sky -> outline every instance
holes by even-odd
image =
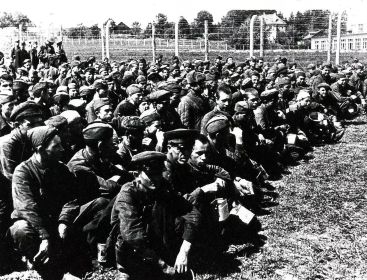
[[[105,22],[108,18],[112,18],[116,23],[123,22],[129,26],[135,21],[139,21],[144,29],[148,23],[153,21],[156,15],[160,13],[167,15],[169,21],[177,21],[180,16],[184,17],[191,23],[194,19],[199,11],[206,10],[212,14],[215,22],[219,22],[224,15],[230,10],[235,9],[251,10],[252,9],[274,9],[281,12],[286,16],[298,10],[303,11],[307,9],[331,9],[336,12],[339,9],[344,9],[358,17],[364,17],[367,10],[367,0],[259,0],[183,0],[179,1],[175,0],[101,0],[97,1],[93,0],[58,0],[54,1],[46,0],[17,0],[13,1],[2,1],[1,6],[1,11],[12,12],[18,11],[29,16],[32,21],[38,25],[48,25],[51,23],[55,26],[71,27],[81,23],[88,26],[96,23]]]

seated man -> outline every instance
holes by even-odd
[[[167,181],[163,179],[162,174],[166,157],[163,153],[152,151],[146,151],[133,156],[132,163],[136,165],[139,173],[135,180],[124,185],[117,197],[112,212],[112,224],[119,226],[119,230],[116,248],[117,265],[120,272],[120,279],[129,279],[129,275],[139,279],[162,279],[163,274],[173,274],[175,270],[180,274],[188,271],[188,257],[198,224],[200,215],[198,211],[186,200],[172,191]]]
[[[12,218],[16,222],[9,228],[16,248],[41,275],[45,279],[61,279],[65,271],[62,262],[58,257],[69,250],[65,246],[72,231],[71,226],[79,211],[77,200],[74,194],[75,186],[74,176],[70,172],[65,165],[58,161],[62,155],[63,149],[56,129],[46,126],[41,126],[30,131],[29,137],[35,152],[31,158],[17,166],[14,172],[12,186],[12,195],[14,207]]]

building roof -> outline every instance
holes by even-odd
[[[310,31],[309,34],[304,37],[303,40],[311,39],[311,38],[320,36],[324,36],[326,35],[324,31],[325,30],[319,30],[315,31]]]
[[[285,21],[280,18],[274,13],[275,14],[267,14],[263,15],[264,20],[266,25],[276,25],[285,26],[287,25]]]

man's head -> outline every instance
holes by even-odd
[[[205,78],[206,78],[204,74],[199,72],[192,71],[188,73],[186,77],[188,83],[191,89],[193,89],[196,93],[201,94],[204,89],[205,85]]]
[[[306,90],[300,90],[298,94],[297,95],[297,102],[299,103],[300,107],[306,107],[310,104],[311,100],[310,93]]]
[[[111,121],[113,116],[112,106],[108,98],[100,98],[102,99],[97,99],[94,101],[93,108],[98,119],[99,119],[107,123]]]
[[[130,117],[125,117],[121,122],[121,127],[124,132],[125,138],[126,136],[125,141],[126,139],[128,145],[133,149],[140,150],[142,143],[143,136],[145,126],[143,122],[136,116],[128,116]]]
[[[139,86],[141,85],[133,84],[129,86],[128,86],[126,90],[127,94],[128,94],[128,98],[131,103],[137,106],[139,105],[142,99],[142,88]]]
[[[206,125],[205,128],[208,134],[208,138],[215,148],[216,147],[217,149],[221,149],[226,147],[229,134],[230,123],[227,117],[223,115],[217,115],[210,119]]]
[[[13,83],[13,79],[9,74],[5,74],[1,76],[0,77],[0,95],[13,95],[13,89],[12,91]]]
[[[22,133],[24,133],[28,130],[32,128],[44,125],[44,121],[43,117],[42,108],[37,104],[33,102],[29,101],[27,102],[21,103],[21,104],[14,108],[10,116],[10,121],[14,122],[16,126],[20,129]]]
[[[80,62],[78,61],[75,61],[71,62],[70,66],[72,75],[78,75],[80,71]]]
[[[94,89],[95,88],[97,95],[98,93],[99,98],[102,98],[107,97],[108,93],[108,87],[107,83],[101,80],[96,80],[93,85]]]
[[[232,92],[229,86],[225,85],[226,84],[222,84],[218,87],[215,97],[216,95],[216,103],[218,108],[222,111],[228,112],[230,109],[232,98]]]
[[[317,87],[318,92],[321,97],[324,98],[328,95],[329,90],[331,89],[329,85],[326,83],[320,83]]]
[[[343,87],[345,87],[347,84],[348,80],[345,74],[341,73],[340,73],[338,74],[337,75],[337,83]]]
[[[27,132],[27,136],[36,152],[39,156],[38,159],[44,164],[56,161],[61,160],[63,155],[64,149],[62,145],[61,139],[58,134],[58,130],[56,128],[47,126],[41,126],[32,129]]]
[[[299,71],[296,75],[296,84],[300,85],[304,84],[306,76],[305,73],[300,71],[300,73]]]
[[[15,105],[16,101],[16,97],[14,96],[4,96],[0,95],[0,102],[1,114],[4,119],[8,121],[10,120],[10,117]]]
[[[82,118],[78,112],[74,110],[68,110],[64,111],[59,115],[67,119],[69,129],[71,136],[71,138],[78,138],[82,136],[83,126]]]
[[[131,163],[136,166],[144,182],[148,180],[153,184],[141,184],[145,187],[152,191],[159,187],[161,183],[163,178],[162,173],[164,169],[164,162],[166,159],[166,155],[160,152],[152,151],[147,151],[136,154],[132,158]]]
[[[192,147],[194,143],[194,139],[196,138],[199,133],[197,130],[187,129],[175,129],[177,130],[172,130],[165,133],[165,139],[167,142],[167,155],[170,161],[180,165],[187,163],[191,153]]]
[[[112,158],[116,151],[115,145],[113,145],[113,128],[109,125],[105,123],[101,122],[93,122],[88,125],[83,131],[83,137],[88,150],[97,157],[102,160],[108,160]]]
[[[329,64],[323,64],[321,70],[321,74],[324,76],[329,76],[330,74],[331,68]]]
[[[208,162],[209,153],[210,149],[210,145],[209,141],[205,136],[200,134],[196,139],[194,143],[194,145],[192,149],[190,159],[190,163],[194,166],[200,168],[206,165]]]
[[[260,103],[260,98],[259,94],[257,90],[252,88],[249,88],[244,90],[244,98],[247,102],[250,109],[254,110],[259,106],[261,102]]]
[[[155,109],[159,112],[161,112],[165,108],[168,106],[170,98],[170,92],[166,90],[157,90],[159,91],[152,92],[148,97],[150,101],[153,105]]]
[[[145,133],[149,136],[154,136],[158,130],[161,130],[161,116],[155,111],[157,110],[146,110],[140,117],[140,118],[145,125]]]

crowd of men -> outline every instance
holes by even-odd
[[[62,41],[57,42],[55,52],[53,39],[38,47],[36,42],[15,44],[8,63],[0,56],[0,179],[0,269],[4,273],[14,270],[17,257],[30,268],[36,269],[44,279],[59,279],[67,271],[77,274],[81,267],[86,267],[97,254],[97,243],[105,244],[106,263],[117,267],[120,279],[159,279],[189,272],[192,258],[208,250],[223,252],[235,233],[246,243],[246,229],[256,225],[256,214],[268,203],[277,199],[267,191],[274,189],[269,180],[277,180],[288,171],[287,166],[297,164],[310,153],[315,145],[337,143],[344,135],[344,120],[353,118],[364,110],[366,90],[365,67],[357,61],[334,66],[329,63],[309,64],[305,70],[281,56],[271,63],[262,58],[251,57],[239,63],[229,56],[225,61],[219,56],[212,62],[199,60],[182,61],[176,56],[164,61],[161,55],[153,62],[148,63],[144,58],[125,61],[96,61],[95,56],[82,61],[78,55],[68,60],[62,47]]]

